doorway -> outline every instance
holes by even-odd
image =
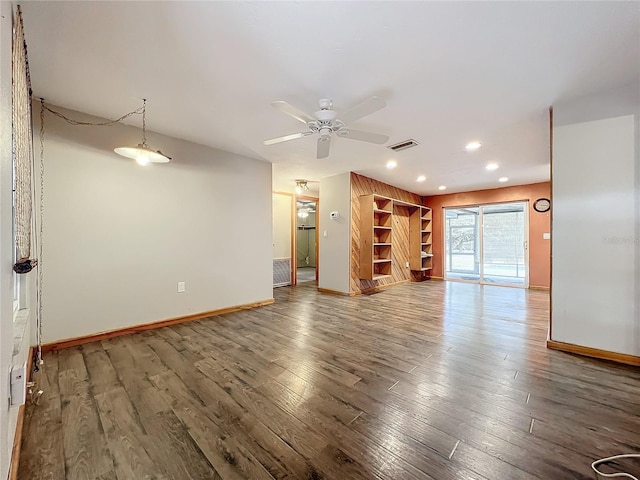
[[[297,197],[296,202],[296,273],[297,283],[313,281],[317,281],[317,200],[300,197]]]
[[[528,288],[528,201],[463,207],[445,207],[445,279],[463,281]]]

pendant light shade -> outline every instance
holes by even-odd
[[[119,147],[114,149],[115,153],[128,158],[134,159],[139,164],[144,166],[150,163],[167,163],[171,160],[170,157],[166,156],[159,151],[155,151],[151,149],[146,145],[141,143],[134,147]]]
[[[154,150],[147,145],[146,140],[146,98],[143,101],[143,109],[142,113],[143,117],[143,131],[142,142],[136,146],[126,147],[118,147],[114,149],[114,152],[122,156],[133,159],[140,165],[145,166],[151,163],[167,163],[172,159],[158,150]]]

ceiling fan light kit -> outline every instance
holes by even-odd
[[[309,115],[284,101],[274,101],[271,105],[278,110],[307,125],[308,131],[288,135],[263,141],[264,145],[271,145],[318,134],[317,149],[317,159],[325,158],[329,155],[331,138],[333,133],[340,137],[377,144],[383,144],[388,141],[389,137],[381,134],[351,129],[346,125],[385,107],[386,103],[382,98],[373,96],[339,115],[333,108],[331,99],[320,99],[318,103],[321,109]]]
[[[299,179],[295,180],[296,184],[295,190],[297,194],[301,194],[306,191],[309,191],[308,180]]]

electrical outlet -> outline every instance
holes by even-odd
[[[407,269],[408,267],[409,269],[409,262],[407,261],[405,265]]]
[[[185,282],[183,281],[181,281],[177,283],[177,291],[178,293],[182,293],[185,292],[186,288]]]

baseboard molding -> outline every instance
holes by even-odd
[[[8,480],[17,480],[18,476],[18,471],[20,456],[22,436],[23,427],[25,412],[25,406],[23,403],[19,408],[17,419],[16,429],[13,444],[10,466],[9,471]]]
[[[352,296],[355,295],[348,292],[343,292],[335,290],[318,287],[317,291],[321,293],[325,293],[330,294],[344,296]]]
[[[10,462],[8,480],[17,480],[21,449],[22,435],[26,408],[26,404],[24,404],[19,407],[17,418],[16,427],[12,448],[12,452]],[[33,369],[33,358],[35,350],[35,347],[30,347],[29,352],[29,356],[27,360],[27,383],[31,381]]]
[[[547,340],[547,348],[551,349],[590,357],[635,366],[640,366],[640,357],[632,355],[619,353],[568,343],[550,340]]]
[[[157,322],[142,324],[104,332],[62,340],[42,345],[43,353],[59,350],[98,341],[164,327],[228,313],[260,307],[272,304],[276,301],[272,298],[266,300],[210,311],[173,318]]]
[[[432,276],[431,275],[430,280],[440,281],[444,281],[444,278],[442,277]]]
[[[410,280],[409,279],[389,284],[381,285],[362,290],[351,292],[350,295],[353,296],[364,294],[372,293],[381,291],[385,289],[410,282]]]
[[[544,286],[538,286],[530,285],[528,288],[532,290],[550,291],[550,287]]]

